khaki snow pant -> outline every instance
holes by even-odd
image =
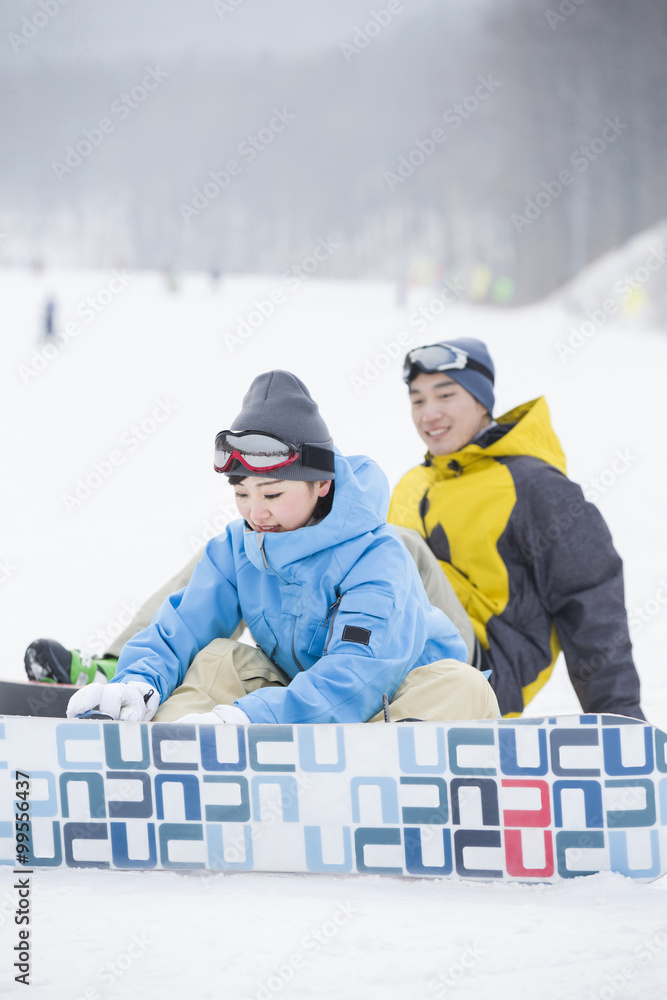
[[[206,713],[221,703],[229,705],[244,695],[268,686],[286,687],[290,680],[260,649],[229,639],[222,638],[215,640],[197,654],[186,674],[183,683],[158,709],[153,721],[173,722],[190,713]],[[390,721],[413,718],[425,721],[439,721],[498,718],[499,709],[495,694],[483,675],[471,666],[452,659],[446,659],[412,669],[390,700]],[[385,717],[381,710],[367,722],[383,722]]]
[[[430,603],[442,610],[458,628],[468,648],[467,663],[474,663],[476,641],[472,625],[464,608],[435,557],[422,537],[414,530],[394,526],[416,564]],[[180,572],[145,602],[127,627],[114,641],[105,654],[109,656],[118,657],[123,646],[138,632],[149,625],[161,605],[168,596],[186,586],[201,555],[197,554]],[[230,638],[235,639],[240,636],[245,626],[243,621]]]

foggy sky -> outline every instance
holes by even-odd
[[[320,239],[333,233],[342,247],[322,269],[322,276],[379,277],[400,281],[427,257],[429,278],[461,275],[479,299],[530,301],[560,286],[596,257],[667,215],[667,0],[418,0],[68,0],[10,0],[0,7],[0,234],[0,266],[40,262],[79,267],[114,265],[274,273],[291,267]],[[227,186],[215,188],[221,169],[236,157],[242,168]],[[245,157],[247,136],[269,135],[254,157]],[[289,127],[266,132],[278,109],[289,114]],[[375,26],[353,51],[349,45],[372,20]],[[158,85],[141,90],[148,70]],[[121,109],[127,93],[141,96]]]
[[[280,55],[313,54],[336,46],[352,35],[355,26],[387,6],[386,0],[225,0],[231,10],[227,11],[223,0],[217,10],[213,0],[70,0],[29,45],[22,47],[16,57],[8,43],[0,47],[0,60],[17,64],[42,58],[105,60],[150,55],[173,59],[190,52],[204,54],[265,52]],[[482,0],[402,0],[402,17],[421,16],[444,7],[460,12],[462,18],[473,17],[494,5]],[[20,31],[22,19],[40,10],[38,0],[11,0],[0,7],[0,37]],[[59,0],[43,0],[52,4]]]

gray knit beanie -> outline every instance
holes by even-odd
[[[259,431],[271,434],[299,448],[302,452],[296,462],[270,472],[248,470],[238,461],[226,474],[300,481],[334,480],[333,462],[334,458],[332,438],[315,402],[304,383],[292,373],[282,370],[275,370],[256,376],[243,399],[242,409],[231,425],[234,431]]]

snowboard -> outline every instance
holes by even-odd
[[[667,734],[624,716],[586,716],[438,723],[213,726],[175,723],[144,723],[16,717],[0,717],[0,863],[18,868],[191,869],[231,872],[242,871],[355,874],[547,883],[608,870],[649,882],[667,871]]]
[[[2,680],[0,684],[0,715],[43,716],[65,719],[67,705],[71,697],[78,689],[76,685],[31,681],[10,681]]]

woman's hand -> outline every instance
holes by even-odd
[[[67,718],[75,718],[95,709],[119,721],[151,721],[159,705],[159,696],[156,690],[145,682],[131,681],[126,683],[114,682],[107,684],[94,683],[83,687],[72,696],[67,707]]]
[[[250,720],[246,714],[238,707],[226,705],[219,705],[207,713],[190,713],[177,720],[178,723],[205,724],[217,724],[226,723],[240,725],[245,725],[250,724]]]

